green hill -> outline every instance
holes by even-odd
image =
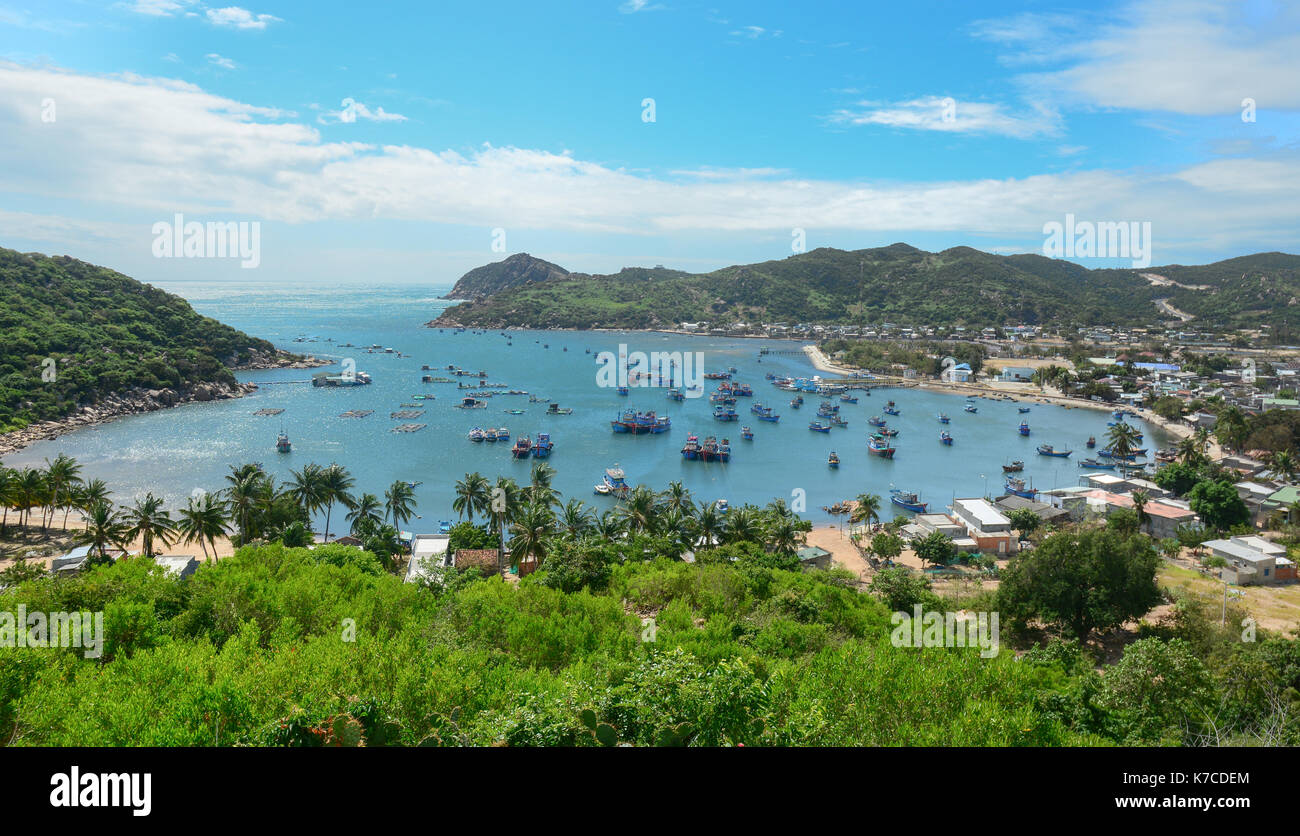
[[[195,312],[185,300],[111,270],[63,256],[28,255],[0,247],[0,433],[38,421],[61,417],[105,398],[135,390],[170,390],[182,397],[204,383],[223,388],[235,386],[234,367],[274,360],[278,353],[272,345]]]
[[[779,260],[727,267],[709,273],[693,274],[662,268],[627,268],[614,275],[565,274],[510,287],[448,309],[435,324],[483,327],[588,328],[600,327],[651,328],[671,326],[682,321],[734,322],[879,323],[985,326],[1013,322],[1066,325],[1136,325],[1170,317],[1156,308],[1156,299],[1170,299],[1173,306],[1200,317],[1208,327],[1280,322],[1299,291],[1300,257],[1278,253],[1254,255],[1194,268],[1096,269],[1033,254],[1001,256],[962,246],[933,254],[901,243],[886,247],[851,251],[821,248]],[[1152,284],[1142,273],[1188,275],[1187,283],[1213,284],[1210,290],[1185,290],[1176,286]]]

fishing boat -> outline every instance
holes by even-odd
[[[729,511],[729,505],[727,499],[718,499],[715,503],[715,507],[718,513],[724,514]]]
[[[936,416],[941,424],[949,424],[951,419],[947,414],[941,413]]]
[[[740,397],[753,397],[753,389],[747,384],[735,384],[732,390],[733,394]]]
[[[510,438],[510,431],[504,426],[497,429],[497,441],[508,441]]]
[[[1038,492],[1031,487],[1027,487],[1024,480],[1016,477],[1009,477],[1006,481],[1005,488],[1009,493],[1018,496],[1033,500]]]
[[[625,396],[629,395],[629,387],[625,386],[618,386],[617,389],[617,394],[621,396]]]
[[[288,435],[282,429],[277,437],[276,445],[275,446],[278,453],[289,453],[293,449]]]
[[[451,520],[440,520],[438,524],[438,532],[441,534],[450,534],[453,524]]]
[[[892,406],[887,406],[882,410],[885,414],[893,416],[900,416],[900,411]]]
[[[752,441],[754,436],[752,429],[747,426],[743,426],[741,433],[742,439],[745,440]]]
[[[1018,433],[1022,436],[1026,436],[1030,435],[1031,430],[1027,422],[1023,421],[1018,425]]]
[[[553,449],[554,444],[551,440],[549,433],[543,432],[537,433],[537,439],[532,446],[532,454],[534,458],[548,458]]]
[[[630,486],[627,484],[624,471],[616,465],[614,467],[605,469],[604,482],[609,488],[611,492],[622,495],[630,491]]]
[[[895,401],[892,400],[888,400],[886,406],[890,408],[896,407],[895,406]]]
[[[468,439],[473,442],[481,442],[485,440],[485,432],[480,428],[477,427],[470,430],[468,434]]]
[[[717,373],[706,373],[703,375],[704,379],[711,380],[729,380],[731,377],[731,373],[723,372]]]
[[[516,441],[511,450],[513,457],[519,459],[530,458],[532,444],[528,436],[521,436]]]
[[[1030,407],[1019,407],[1018,412],[1022,414],[1030,412]]]
[[[729,462],[731,450],[729,440],[724,437],[720,442],[712,436],[708,436],[701,445],[700,460],[707,461]]]
[[[728,405],[735,405],[737,400],[736,398],[728,393],[722,392],[715,392],[709,396],[710,403]]]
[[[886,426],[886,421],[882,418],[878,416],[873,416],[868,419],[868,424],[872,426],[878,427],[882,427]]]
[[[1022,472],[1025,466],[1023,460],[1014,460],[1009,464],[1005,464],[1001,466],[1004,473]]]
[[[1113,462],[1104,462],[1094,458],[1086,458],[1079,462],[1079,466],[1085,468],[1105,470],[1113,470],[1117,465]]]
[[[840,463],[840,459],[835,451],[831,451],[828,458],[828,465],[830,468],[837,469]]]
[[[1096,441],[1095,437],[1090,436],[1085,444],[1088,449],[1093,449],[1096,445]]]
[[[895,449],[886,437],[879,435],[871,435],[868,440],[867,450],[870,455],[892,459],[895,453]]]
[[[789,402],[792,409],[799,409],[802,404],[802,399],[796,399]]]
[[[840,397],[840,401],[846,403],[852,404],[856,404],[859,402],[857,396],[851,396],[847,394],[841,394]]]
[[[1146,449],[1144,448],[1139,450],[1135,450],[1126,455],[1120,455],[1109,449],[1104,449],[1098,452],[1098,456],[1102,458],[1113,459],[1129,462],[1136,461],[1137,458],[1146,454]]]
[[[1044,456],[1065,458],[1070,456],[1073,451],[1067,450],[1057,450],[1050,444],[1042,444],[1037,449],[1038,454]]]
[[[685,400],[685,394],[676,388],[670,388],[667,394],[668,399],[679,402]]]
[[[770,408],[769,408],[763,412],[757,415],[758,419],[762,421],[774,423],[779,422],[781,415],[772,413]]]
[[[561,407],[556,403],[553,402],[549,404],[546,414],[555,415],[568,415],[574,413],[572,408]]]
[[[890,491],[892,503],[910,511],[918,513],[925,513],[928,507],[928,503],[921,502],[917,493],[912,491],[903,491],[899,489],[891,488]]]
[[[885,437],[890,438],[898,436],[900,431],[895,428],[881,427],[879,430],[879,434]]]
[[[610,422],[612,430],[616,433],[624,433],[637,435],[644,434],[656,434],[668,431],[671,426],[671,419],[666,416],[658,416],[653,412],[642,412],[631,409],[624,411],[615,419]]]
[[[738,413],[732,408],[728,406],[718,406],[713,413],[713,418],[718,421],[729,422],[738,420]]]
[[[482,440],[486,442],[493,443],[498,440],[497,431],[495,428],[489,428],[482,431]]]
[[[515,408],[517,409],[508,409],[504,410],[505,413],[515,415],[520,415],[525,414],[525,410]]]
[[[701,447],[698,436],[694,434],[688,434],[688,438],[681,452],[684,459],[689,460],[696,460],[700,457]]]
[[[949,432],[945,431],[941,431],[939,438],[942,444],[950,446],[953,444],[953,438]]]
[[[831,425],[814,420],[808,424],[808,429],[812,431],[824,433],[829,433],[831,429]]]
[[[978,411],[977,407],[970,403],[964,404],[964,411],[971,413],[977,413]]]

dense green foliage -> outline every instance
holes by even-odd
[[[1252,289],[1243,289],[1225,276],[1213,291],[1186,291],[1150,285],[1136,270],[1089,270],[1073,263],[1032,255],[999,256],[962,246],[932,254],[901,243],[881,248],[852,251],[822,248],[775,261],[728,267],[702,275],[661,268],[626,268],[615,275],[551,274],[551,278],[522,284],[500,283],[500,293],[449,309],[438,324],[572,328],[613,327],[638,328],[674,327],[683,320],[722,324],[738,322],[815,322],[996,326],[1011,322],[1047,324],[1147,324],[1157,312],[1153,300],[1173,296],[1180,308],[1185,294],[1199,294],[1197,310],[1213,321],[1256,322],[1285,319],[1286,303],[1267,309],[1260,300],[1280,294],[1300,295],[1295,279],[1300,257],[1271,253],[1232,260],[1237,277]],[[1202,268],[1168,268],[1215,272],[1223,263]]]
[[[194,312],[186,300],[107,269],[65,257],[23,253],[0,248],[0,433],[40,420],[58,417],[108,395],[134,389],[178,389],[205,382],[229,384],[236,382],[229,367],[249,361],[254,353],[271,354],[274,346]]]

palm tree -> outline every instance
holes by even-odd
[[[499,476],[496,483],[491,490],[491,498],[487,512],[492,526],[498,530],[504,544],[504,531],[520,512],[523,507],[525,498],[532,489],[522,489],[514,479]]]
[[[571,498],[562,507],[559,517],[559,525],[567,534],[576,539],[582,537],[593,529],[594,525],[592,512],[585,505],[582,501],[576,498]]]
[[[671,481],[664,495],[664,504],[666,509],[679,511],[684,514],[692,513],[694,506],[690,491],[684,487],[681,481]]]
[[[174,541],[175,526],[169,514],[162,506],[162,500],[150,492],[142,499],[138,499],[132,507],[126,509],[123,514],[123,522],[127,527],[128,542],[140,538],[144,555],[151,559],[154,555],[153,550],[155,539],[166,547]]]
[[[41,471],[31,468],[25,468],[18,473],[14,489],[17,501],[17,507],[20,513],[20,527],[26,527],[29,522],[30,512],[33,508],[43,507],[47,491],[45,476]]]
[[[657,498],[654,492],[645,486],[639,484],[631,491],[622,505],[618,508],[618,512],[624,523],[629,533],[634,534],[653,531],[657,512]]]
[[[291,480],[288,484],[288,493],[304,512],[312,514],[319,510],[325,503],[324,470],[314,463],[309,463],[298,471],[290,471]]]
[[[706,549],[721,542],[725,524],[724,516],[719,512],[716,502],[711,502],[700,506],[696,518],[695,526],[700,538],[701,543]]]
[[[512,556],[519,557],[532,558],[535,564],[534,568],[540,568],[546,556],[548,543],[554,521],[554,515],[549,507],[540,503],[532,503],[523,509],[511,527],[514,536],[511,541],[510,548]]]
[[[1290,452],[1286,450],[1282,450],[1272,454],[1270,458],[1270,466],[1274,473],[1278,476],[1285,482],[1290,483],[1295,477],[1297,470],[1297,464],[1294,458]]]
[[[1145,509],[1150,499],[1149,495],[1146,491],[1138,489],[1132,492],[1131,497],[1137,515],[1139,530],[1146,526],[1150,518]]]
[[[488,480],[477,471],[466,475],[463,479],[458,481],[455,487],[456,496],[452,505],[454,512],[472,522],[476,513],[481,513],[491,508],[490,486]]]
[[[411,518],[417,504],[415,498],[414,489],[408,482],[397,480],[385,492],[384,501],[385,518],[392,518],[394,528],[401,530],[401,526]]]
[[[798,521],[793,515],[787,514],[775,515],[766,528],[766,535],[767,545],[770,550],[779,554],[788,555],[794,554],[807,540],[798,527]]]
[[[264,486],[269,483],[260,469],[255,471],[236,472],[226,478],[232,483],[225,490],[237,524],[240,544],[245,544],[249,541],[251,514],[264,495]]]
[[[543,502],[549,506],[558,505],[559,492],[553,488],[552,484],[556,471],[550,465],[543,461],[535,461],[531,467],[529,494],[530,502]]]
[[[49,489],[49,520],[51,524],[54,511],[70,503],[73,487],[82,481],[80,477],[81,465],[74,459],[60,452],[52,463],[46,458],[46,478]],[[66,531],[66,513],[64,519],[64,528]]]
[[[0,467],[0,506],[3,510],[3,518],[0,522],[0,537],[7,531],[7,512],[15,501],[15,473],[11,469]]]
[[[879,513],[883,505],[883,500],[879,495],[863,493],[857,497],[856,505],[849,518],[851,524],[866,523],[870,525],[879,521]]]
[[[377,526],[385,519],[379,514],[383,507],[375,494],[364,492],[346,516],[346,520],[350,523],[350,533],[355,535],[366,526]],[[391,495],[392,490],[399,484],[405,486],[406,482],[396,482],[387,495]]]
[[[208,545],[212,545],[212,556],[215,557],[215,538],[225,536],[228,532],[228,505],[216,495],[204,492],[201,497],[191,496],[185,508],[178,512],[179,516],[175,526],[176,531],[181,535],[181,541],[188,544],[197,541],[203,550],[206,563],[209,559]]]
[[[1137,449],[1139,431],[1135,426],[1123,421],[1117,421],[1107,432],[1107,441],[1110,449],[1114,455],[1122,460],[1131,455]]]
[[[746,505],[730,510],[728,514],[725,527],[725,536],[726,542],[731,543],[744,541],[759,542],[762,537],[762,527],[753,507]]]
[[[100,501],[108,502],[112,493],[105,482],[100,479],[93,479],[77,487],[71,506],[84,513]],[[66,529],[66,519],[67,515],[65,512],[64,526]]]
[[[326,510],[326,521],[324,537],[326,543],[329,539],[330,521],[332,513],[332,507],[335,502],[339,502],[350,509],[356,502],[350,491],[355,485],[355,481],[345,468],[334,462],[321,472],[321,498]]]
[[[624,531],[621,518],[612,510],[605,510],[599,517],[594,526],[594,533],[602,539],[608,541],[618,540],[623,535]]]
[[[127,529],[109,502],[102,500],[95,503],[88,508],[85,528],[77,537],[78,543],[91,545],[91,554],[100,556],[104,555],[108,546],[115,546],[125,549],[130,540]]]

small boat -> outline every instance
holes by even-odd
[[[512,456],[518,459],[529,458],[531,454],[531,441],[528,436],[521,436],[516,441],[512,448]]]
[[[1093,449],[1096,445],[1096,441],[1095,437],[1090,436],[1086,443],[1086,448]]]
[[[1019,407],[1018,412],[1022,414],[1030,412],[1030,407]]]
[[[1027,422],[1023,421],[1018,425],[1018,433],[1022,436],[1026,436],[1030,435],[1031,430]]]
[[[890,491],[892,503],[913,512],[920,513],[925,513],[928,507],[928,503],[921,502],[917,493],[910,491],[905,491],[891,488]]]
[[[941,431],[939,438],[942,444],[950,446],[953,444],[953,437],[946,431]]]
[[[485,432],[480,428],[477,427],[470,430],[468,434],[468,439],[473,442],[481,442],[485,440]]]
[[[673,388],[668,390],[667,396],[670,400],[677,401],[685,401],[685,394],[676,388]]]
[[[463,398],[461,403],[457,405],[457,408],[467,409],[478,408],[486,408],[487,405],[485,401],[479,400],[472,396],[468,396]]]
[[[538,432],[537,439],[532,446],[532,454],[534,458],[548,458],[553,449],[554,445],[548,432]]]
[[[835,451],[831,451],[828,458],[828,466],[836,470],[839,466],[840,460]]]
[[[738,420],[738,414],[733,408],[725,406],[720,406],[714,409],[713,416],[714,420],[725,422],[730,422]]]
[[[508,409],[504,410],[505,413],[515,415],[520,415],[525,414],[525,410],[515,408],[517,409]]]
[[[799,409],[802,404],[802,397],[794,400],[790,401],[790,405],[792,409]]]
[[[598,495],[607,496],[612,493],[612,489],[606,484],[602,482],[594,486],[594,493]]]
[[[718,499],[715,503],[716,510],[720,513],[726,514],[729,509],[729,505],[727,499]]]
[[[573,408],[563,408],[554,402],[549,404],[546,414],[555,415],[568,415],[573,413]]]
[[[898,436],[900,431],[894,428],[881,427],[879,430],[879,434],[885,437],[890,438]]]
[[[1042,444],[1037,449],[1038,454],[1044,456],[1065,458],[1070,456],[1073,451],[1065,450],[1057,450],[1050,444]]]
[[[624,494],[631,490],[625,479],[625,473],[618,465],[606,469],[604,479],[604,483],[609,487],[610,491],[615,493]]]
[[[1112,470],[1116,468],[1115,462],[1103,462],[1094,458],[1086,458],[1079,462],[1079,466],[1085,468],[1105,470]]]
[[[618,395],[623,396],[629,395],[629,387],[625,386],[618,386],[617,391]]]
[[[819,421],[813,421],[808,424],[808,429],[812,431],[824,433],[829,433],[831,429],[831,424],[825,424]]]
[[[892,459],[896,450],[885,436],[877,435],[872,435],[868,440],[867,450],[870,455]]]
[[[510,433],[508,429],[504,426],[497,429],[497,440],[502,441],[508,441],[510,438]]]
[[[941,424],[949,424],[951,419],[947,414],[941,413],[936,416]]]
[[[827,417],[832,425],[843,428],[847,428],[849,422],[837,414],[833,414]]]
[[[1013,477],[1009,477],[1006,481],[1005,488],[1008,492],[1014,495],[1033,500],[1038,492],[1031,487],[1027,487],[1023,479]]]
[[[977,407],[973,404],[967,403],[964,407],[964,411],[971,413],[977,413],[978,411]]]
[[[282,430],[278,435],[275,447],[278,453],[289,453],[293,449],[288,435]]]
[[[886,421],[878,416],[873,416],[868,419],[868,424],[872,426],[878,427],[882,427],[886,426]]]
[[[688,434],[688,438],[681,451],[683,458],[687,460],[695,460],[699,459],[701,451],[701,446],[698,436],[694,434]]]
[[[1021,460],[1014,460],[1009,465],[1005,464],[1001,466],[1004,473],[1020,472],[1024,470],[1024,462]]]
[[[892,406],[888,406],[882,410],[885,414],[893,416],[900,416],[900,411]]]
[[[858,404],[858,398],[855,396],[851,396],[847,394],[842,394],[840,397],[840,401],[845,403],[854,404]]]
[[[742,439],[752,441],[754,436],[752,429],[747,426],[743,426],[741,433]]]

